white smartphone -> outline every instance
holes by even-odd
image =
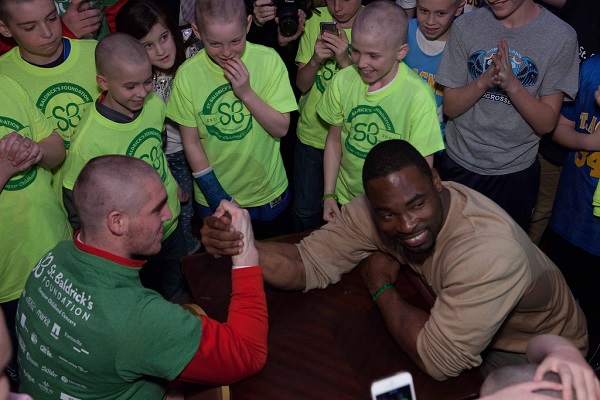
[[[371,386],[371,392],[372,400],[416,400],[412,376],[409,372],[400,372],[393,375],[373,382]]]

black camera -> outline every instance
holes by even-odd
[[[297,32],[299,27],[298,10],[303,10],[306,14],[306,19],[310,18],[314,9],[313,0],[272,0],[272,5],[277,7],[277,12],[276,14],[279,20],[279,28],[282,35],[288,37],[292,36]]]

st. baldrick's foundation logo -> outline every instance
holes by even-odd
[[[166,180],[166,159],[162,150],[162,145],[161,132],[153,128],[148,128],[138,134],[130,144],[126,153],[126,155],[141,159],[149,164],[157,171],[163,182]]]
[[[231,84],[227,83],[216,88],[208,97],[199,116],[205,125],[208,133],[216,137],[222,141],[227,141],[242,140],[252,130],[253,118],[242,102],[233,93]]]
[[[81,120],[85,110],[94,101],[89,92],[81,86],[66,82],[53,85],[44,90],[37,100],[36,105],[42,112],[52,123],[54,129],[63,139],[66,149],[69,149],[71,137],[75,128],[76,128]]]
[[[377,143],[392,139],[402,139],[402,135],[396,134],[392,121],[384,110],[379,106],[375,106],[359,105],[350,112],[345,122],[345,128],[348,134],[344,143],[344,147],[348,152],[361,159],[365,159],[368,153]]]

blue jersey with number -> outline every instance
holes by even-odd
[[[549,224],[552,230],[571,243],[592,254],[600,257],[600,218],[593,216],[592,198],[600,177],[600,152],[571,151],[561,174],[552,214]],[[582,64],[580,72],[580,83],[578,96],[574,102],[566,103],[561,112],[563,116],[575,123],[576,131],[589,134],[600,127],[600,107],[596,104],[594,93],[600,84],[600,55],[592,57]]]

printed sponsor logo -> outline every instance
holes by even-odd
[[[40,351],[44,354],[50,358],[53,358],[53,355],[50,349],[47,347],[43,345],[40,345]]]
[[[51,336],[55,338],[55,339],[59,339],[61,328],[57,323],[54,323],[53,327],[51,331]]]

